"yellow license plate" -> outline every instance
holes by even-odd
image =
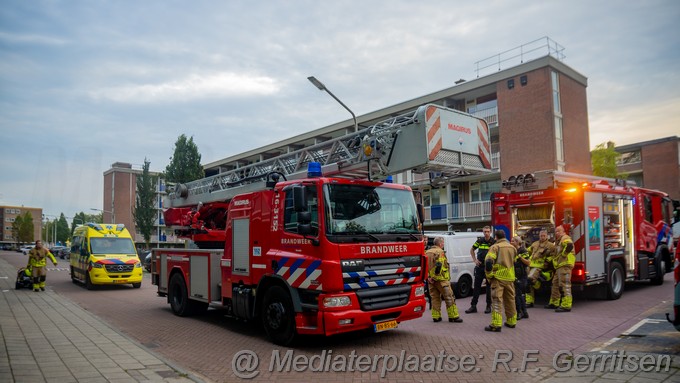
[[[126,283],[128,282],[127,279],[118,279],[120,280],[115,280],[112,282],[117,283]]]
[[[392,320],[392,321],[383,322],[375,324],[374,327],[374,331],[376,332],[380,332],[392,329],[397,328],[398,324],[396,320]]]

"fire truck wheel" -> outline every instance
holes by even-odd
[[[191,313],[187,291],[182,274],[176,273],[170,279],[168,291],[169,295],[168,297],[173,313],[179,316],[189,316]]]
[[[656,273],[656,277],[652,279],[651,279],[650,283],[653,285],[662,285],[664,281],[665,270],[666,268],[665,263],[662,257],[659,257],[659,258],[657,262]]]
[[[612,262],[610,265],[608,287],[608,299],[613,300],[619,299],[623,293],[624,285],[623,269],[619,262]]]
[[[261,317],[265,331],[272,341],[276,344],[285,346],[291,344],[296,334],[295,325],[295,314],[290,296],[284,289],[278,286],[273,286],[267,290],[265,294]]]

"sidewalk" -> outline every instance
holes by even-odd
[[[35,292],[27,289],[15,290],[16,268],[0,257],[0,382],[178,382],[201,382],[201,380],[183,371],[160,358],[67,299],[51,291],[49,285],[46,292]]]

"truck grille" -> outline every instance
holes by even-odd
[[[341,264],[343,275],[344,290],[346,291],[377,287],[382,287],[410,283],[415,281],[421,272],[421,267],[422,257],[418,255],[413,256],[407,256],[386,258],[368,259],[341,260]]]
[[[344,291],[350,291],[355,290],[362,310],[367,311],[377,310],[402,306],[408,302],[411,290],[411,283],[417,280],[422,271],[422,256],[416,255],[389,258],[341,260],[343,275]]]
[[[114,264],[110,265],[106,264],[105,267],[108,273],[119,273],[130,272],[134,269],[134,265],[122,264]]]
[[[398,285],[396,286],[392,286],[359,290],[356,291],[357,296],[362,310],[367,311],[377,310],[402,306],[407,303],[410,295],[411,287],[410,285]]]

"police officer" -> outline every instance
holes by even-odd
[[[514,260],[517,254],[517,249],[506,240],[505,232],[498,229],[495,233],[496,242],[490,248],[486,256],[484,265],[487,278],[490,282],[491,286],[492,308],[492,317],[491,324],[485,328],[485,331],[497,332],[501,332],[502,314],[505,311],[506,319],[505,327],[515,328],[517,319],[516,316],[514,283],[515,278],[514,267]]]
[[[54,265],[57,266],[57,262],[55,257],[48,249],[43,247],[40,239],[35,242],[35,247],[28,252],[29,258],[28,265],[32,268],[33,286],[33,292],[45,291],[46,279],[46,258],[49,257]]]
[[[511,239],[511,243],[517,250],[517,255],[515,258],[514,266],[515,274],[515,303],[517,314],[517,320],[521,320],[523,318],[529,318],[526,305],[525,296],[525,292],[527,284],[527,268],[530,264],[529,260],[530,256],[525,247],[523,242],[519,236],[516,236]]]
[[[481,289],[482,282],[485,280],[484,263],[485,258],[490,247],[494,244],[495,240],[491,236],[491,230],[490,226],[485,226],[483,230],[484,237],[479,237],[470,250],[470,254],[475,264],[474,275],[474,279],[473,296],[470,308],[465,311],[467,313],[476,313],[477,311],[476,305],[477,305]],[[487,280],[486,289],[486,306],[485,313],[491,313],[491,295],[489,282]],[[477,251],[476,257],[475,255],[475,251]]]
[[[572,304],[571,281],[571,276],[575,261],[573,240],[567,235],[564,226],[558,226],[555,230],[555,236],[557,244],[555,255],[553,259],[553,264],[555,269],[555,273],[552,280],[552,287],[550,301],[546,308],[553,309],[557,312],[567,312],[571,311]],[[562,293],[560,301],[560,292]]]
[[[530,308],[534,306],[535,298],[535,292],[541,287],[541,280],[550,280],[552,277],[552,257],[555,247],[553,243],[549,241],[548,233],[546,229],[542,229],[539,233],[539,240],[532,243],[528,250],[530,255],[530,270],[527,276],[527,283],[526,306]]]
[[[441,313],[441,301],[444,300],[446,305],[449,322],[460,323],[464,321],[459,316],[450,283],[449,264],[444,249],[444,240],[441,236],[434,239],[434,246],[426,251],[429,269],[428,276],[429,291],[431,300],[431,311],[433,322],[439,322],[442,320]]]

